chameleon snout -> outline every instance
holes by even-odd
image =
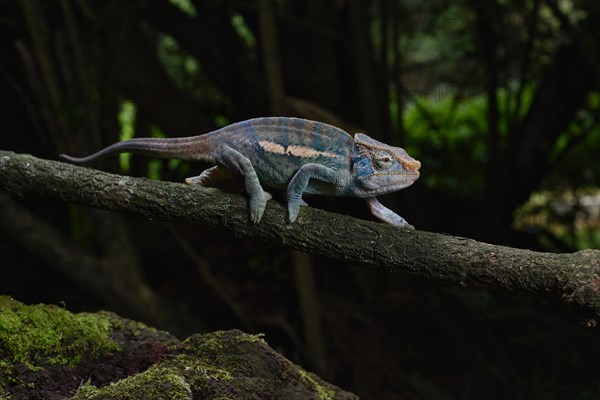
[[[408,161],[403,163],[403,166],[406,170],[417,173],[418,175],[418,172],[421,166],[421,164],[419,161],[415,160],[413,161]]]

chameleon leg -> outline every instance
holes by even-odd
[[[304,206],[308,205],[302,200],[302,195],[308,186],[310,179],[315,179],[331,183],[337,186],[342,186],[339,172],[331,168],[316,163],[304,164],[299,170],[298,170],[289,183],[287,190],[287,194],[288,210],[290,222],[294,222],[297,218],[300,206]]]
[[[249,159],[237,151],[228,146],[223,146],[218,149],[218,155],[216,161],[223,166],[241,174],[244,179],[245,190],[249,197],[249,206],[250,218],[253,223],[259,223],[263,214],[268,200],[272,198],[270,194],[264,191],[261,186],[257,175]]]
[[[398,227],[402,227],[412,229],[414,229],[414,227],[408,223],[405,219],[383,205],[378,201],[376,197],[371,197],[366,199],[368,207],[373,215],[377,218],[382,221]]]

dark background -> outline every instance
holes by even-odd
[[[563,252],[600,247],[600,84],[600,3],[595,1],[517,0],[496,1],[292,0],[268,1],[224,0],[78,1],[0,0],[0,113],[2,120],[1,148],[53,159],[60,153],[84,155],[125,137],[198,135],[236,121],[267,115],[297,116],[332,123],[354,133],[361,130],[382,141],[402,147],[422,162],[421,178],[413,187],[381,199],[419,229],[464,236],[487,242],[544,251]],[[265,333],[267,341],[285,356],[365,399],[595,399],[600,397],[598,328],[583,328],[576,313],[546,299],[521,297],[447,286],[364,270],[321,258],[312,258],[208,228],[166,224],[35,198],[10,199],[10,212],[33,223],[24,235],[8,240],[20,226],[0,222],[0,292],[25,302],[62,304],[71,311],[110,309],[186,337],[192,333],[234,328]],[[91,166],[114,172],[180,182],[207,166],[133,156],[103,160]],[[371,220],[361,199],[310,198],[310,205]]]

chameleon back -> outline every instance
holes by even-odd
[[[351,153],[354,141],[352,137],[344,131],[328,124],[297,118],[271,117],[252,119],[228,126],[212,133],[216,139],[238,151],[249,158],[260,180],[267,185],[276,189],[285,189],[290,179],[302,165],[316,163],[335,169],[346,171],[350,170],[351,160]],[[316,189],[315,194],[323,191]]]

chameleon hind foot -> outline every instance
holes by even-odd
[[[189,185],[198,185],[206,187],[217,187],[224,186],[224,183],[234,180],[236,176],[232,171],[226,168],[219,166],[214,166],[201,172],[201,174],[197,176],[189,177],[185,179],[185,183]]]
[[[300,207],[304,206],[308,206],[309,205],[305,202],[300,198],[301,199],[292,200],[288,200],[288,211],[290,223],[291,223],[295,222],[298,216]]]
[[[251,195],[249,199],[249,210],[250,218],[251,222],[255,224],[259,223],[266,208],[266,205],[269,200],[272,199],[272,195],[266,191],[262,191],[262,193],[257,195]]]

